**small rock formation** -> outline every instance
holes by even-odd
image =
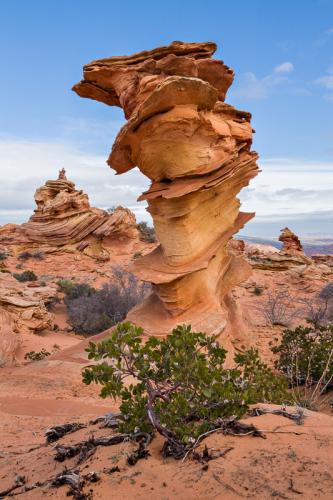
[[[290,229],[286,227],[286,228],[282,229],[279,237],[279,241],[282,242],[283,246],[282,245],[281,253],[290,254],[290,255],[295,254],[303,254],[304,256],[304,252],[303,247],[297,235],[290,230]]]
[[[11,275],[7,273],[0,273],[0,366],[13,362],[15,359],[15,354],[20,345],[21,334],[27,331],[31,331],[35,333],[45,329],[51,329],[53,325],[53,315],[47,310],[45,305],[57,294],[55,288],[47,287],[29,286],[28,284],[19,282]]]
[[[211,58],[217,47],[214,43],[194,43],[174,42],[170,45],[128,56],[118,56],[94,61],[84,67],[84,79],[72,88],[78,95],[123,108],[127,122],[119,133],[112,148],[108,163],[119,175],[137,166],[151,181],[151,187],[138,200],[146,200],[160,245],[149,254],[135,261],[133,270],[139,278],[153,284],[153,294],[129,314],[129,319],[145,328],[148,333],[165,334],[178,323],[191,323],[193,327],[214,334],[221,334],[228,320],[227,296],[231,289],[249,276],[250,268],[243,258],[228,252],[226,243],[255,214],[239,212],[240,203],[236,195],[258,173],[257,154],[251,151],[252,131],[250,113],[238,110],[224,102],[226,93],[233,80],[234,72],[221,61]]]
[[[134,214],[128,209],[118,207],[110,214],[103,210],[91,207],[89,202],[88,195],[81,190],[77,190],[74,183],[67,179],[65,170],[61,169],[57,180],[49,180],[41,187],[36,190],[35,195],[36,208],[29,221],[19,226],[17,225],[9,224],[0,228],[0,243],[10,245],[23,245],[30,249],[34,246],[52,253],[68,248],[73,250],[76,248],[91,256],[105,261],[110,257],[107,248],[113,237],[138,238],[138,232]],[[75,246],[79,242],[79,247]]]
[[[248,252],[248,258],[253,268],[257,269],[278,271],[282,271],[301,266],[305,267],[313,264],[312,259],[306,256],[300,241],[298,237],[287,227],[281,230],[279,241],[283,243],[281,250],[279,251],[268,252],[263,249],[259,249],[255,252]]]

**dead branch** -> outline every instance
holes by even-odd
[[[249,410],[248,414],[251,416],[260,416],[266,414],[272,414],[276,415],[283,416],[294,421],[299,425],[302,425],[304,422],[305,413],[304,415],[304,409],[298,407],[295,413],[288,412],[283,406],[281,409],[266,409],[258,407],[252,408],[254,409]]]
[[[66,424],[58,425],[50,428],[45,432],[46,440],[49,443],[54,442],[58,440],[67,434],[75,432],[81,429],[86,427],[86,425],[81,423],[68,423]]]

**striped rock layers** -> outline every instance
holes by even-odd
[[[8,224],[0,228],[0,245],[18,245],[19,250],[36,248],[52,253],[65,250],[79,250],[90,256],[100,260],[109,260],[108,247],[112,247],[113,240],[121,238],[134,239],[139,237],[135,216],[130,210],[118,206],[111,214],[101,209],[90,206],[88,195],[81,190],[77,190],[74,183],[66,178],[64,168],[59,173],[58,179],[46,181],[45,185],[38,188],[34,195],[36,206],[34,213],[27,222],[21,225]]]
[[[232,312],[229,291],[249,276],[249,267],[241,256],[231,254],[227,249],[228,240],[255,214],[239,212],[240,202],[235,196],[258,172],[256,153],[251,152],[252,132],[249,113],[238,110],[224,102],[226,93],[233,80],[233,71],[222,62],[211,57],[216,49],[215,43],[192,43],[174,42],[168,46],[138,53],[132,56],[114,57],[94,61],[84,67],[84,79],[72,88],[78,95],[123,108],[127,122],[120,131],[113,146],[108,163],[119,175],[136,166],[151,180],[150,189],[141,195],[140,200],[146,199],[160,245],[149,254],[135,261],[134,270],[139,279],[153,283],[153,293],[146,301],[130,312],[129,319],[143,326],[148,333],[164,334],[178,323],[191,323],[193,327],[214,334],[222,332]]]

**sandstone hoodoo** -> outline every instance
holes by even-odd
[[[90,206],[88,195],[81,190],[77,190],[74,183],[66,178],[65,169],[59,171],[58,180],[49,180],[41,187],[36,190],[35,197],[36,208],[29,221],[21,225],[8,224],[0,228],[0,242],[4,245],[18,245],[18,247],[30,249],[35,246],[44,251],[52,253],[66,249],[72,251],[78,250],[98,259],[105,260],[109,258],[108,248],[112,243],[112,237],[129,239],[138,238],[139,234],[134,214],[126,208],[118,207],[110,214],[104,210],[96,208]]]
[[[147,332],[164,334],[178,323],[191,323],[194,329],[216,334],[222,333],[227,323],[231,301],[228,296],[231,289],[249,276],[250,268],[242,256],[227,252],[227,242],[254,214],[241,212],[237,194],[258,173],[257,154],[251,151],[252,131],[250,113],[238,110],[224,102],[226,93],[233,80],[234,72],[221,61],[212,58],[217,46],[213,43],[194,43],[174,42],[168,46],[138,53],[131,56],[118,56],[94,61],[84,67],[84,79],[72,88],[78,95],[103,102],[108,105],[122,107],[127,121],[116,138],[108,163],[119,175],[136,166],[151,180],[151,188],[138,199],[148,201],[148,210],[153,219],[160,245],[149,254],[135,261],[134,270],[138,277],[153,284],[153,294],[129,314],[129,319],[145,328]]]
[[[281,250],[281,252],[288,254],[304,254],[303,246],[302,245],[297,235],[291,231],[287,226],[286,228],[282,229],[279,237],[279,241],[282,242],[283,246]]]

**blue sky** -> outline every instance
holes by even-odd
[[[134,209],[139,219],[146,218],[144,205],[136,205],[135,198],[148,184],[146,179],[136,171],[116,178],[105,163],[115,135],[123,122],[122,111],[93,101],[81,99],[71,91],[72,85],[81,79],[83,64],[97,58],[131,53],[169,43],[173,40],[198,41],[213,40],[220,46],[216,55],[235,70],[236,77],[226,101],[253,114],[253,125],[256,130],[254,147],[259,153],[262,173],[241,195],[244,209],[257,212],[256,220],[248,224],[244,234],[263,236],[275,236],[286,223],[302,234],[333,234],[333,0],[251,0],[201,2],[194,0],[160,2],[147,0],[117,2],[101,0],[90,1],[80,0],[0,0],[0,44],[2,77],[0,81],[0,223],[24,221],[32,211],[34,189],[48,178],[53,178],[62,166],[66,167],[70,177],[89,193],[92,204],[105,207],[122,203]]]

